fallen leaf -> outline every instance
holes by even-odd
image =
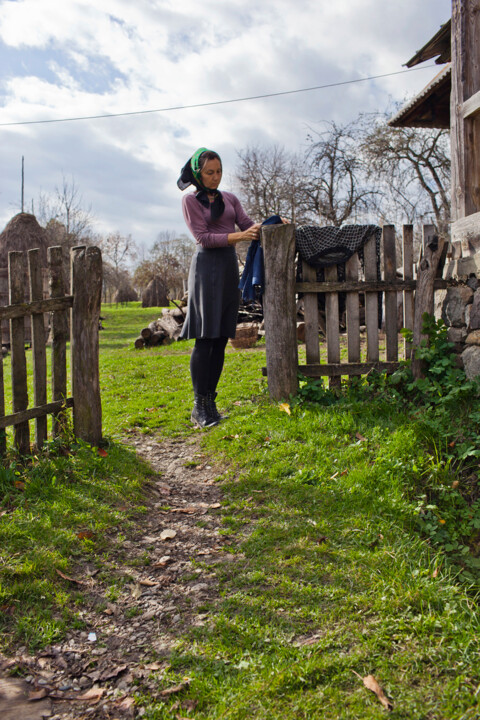
[[[279,409],[284,412],[285,412],[289,415],[291,415],[291,411],[290,406],[288,403],[283,403],[279,404]]]
[[[432,574],[432,578],[436,578],[438,575],[438,568],[435,568],[435,569]]]
[[[29,692],[28,696],[28,700],[33,702],[36,701],[40,700],[44,698],[48,695],[48,690],[45,688],[41,688],[40,690],[34,691]]]
[[[139,582],[140,585],[151,587],[158,585],[158,582],[152,581],[147,578],[145,579],[140,579]]]
[[[108,455],[108,454],[104,449],[100,448],[98,448],[98,455],[101,457],[107,457]]]
[[[362,435],[358,432],[355,435],[356,438],[361,441],[367,441],[367,438]]]
[[[18,489],[22,489],[22,491],[25,487],[25,483],[21,481],[17,480],[15,480],[14,483],[14,487]]]
[[[211,509],[216,509],[221,507],[221,503],[217,502],[217,503],[210,504],[208,507]]]
[[[165,689],[159,693],[160,696],[165,697],[178,693],[182,691],[187,688],[190,682],[190,680],[186,680],[186,681],[176,686],[175,686]]]
[[[393,709],[393,705],[388,699],[381,688],[376,679],[373,675],[368,675],[362,678],[365,687],[370,690],[376,694],[380,702],[385,708],[389,710]]]
[[[323,535],[320,535],[317,539],[317,543],[320,544],[327,542],[328,540],[327,536]]]
[[[82,585],[88,584],[84,581],[79,580],[66,575],[61,572],[60,570],[56,569],[55,571],[58,575],[64,579],[74,583]]]
[[[142,590],[141,588],[138,584],[131,587],[131,594],[134,599],[139,599],[142,595]]]
[[[81,532],[77,533],[77,537],[80,539],[90,539],[94,537],[94,533],[91,531],[87,531],[89,530],[85,531],[79,531]]]
[[[173,562],[173,558],[170,556],[163,556],[155,563],[153,565],[154,568],[160,567],[164,567]]]
[[[84,694],[74,699],[81,701],[87,701],[92,704],[97,704],[105,692],[105,689],[97,687],[98,686],[94,686]]]
[[[163,541],[172,539],[176,537],[177,533],[177,532],[171,529],[165,529],[160,535],[160,539]]]
[[[127,669],[127,665],[122,665],[110,670],[108,670],[101,675],[99,679],[102,681],[105,681],[110,679],[115,678],[122,673]]]

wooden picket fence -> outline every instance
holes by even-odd
[[[71,249],[71,294],[66,294],[66,286],[63,270],[61,247],[49,247],[47,254],[50,297],[44,298],[43,271],[40,264],[40,250],[29,249],[26,260],[24,252],[9,252],[8,261],[9,304],[0,308],[0,321],[10,320],[11,381],[12,385],[12,414],[5,414],[5,394],[3,360],[0,371],[0,457],[5,455],[7,444],[6,427],[14,427],[14,445],[22,455],[31,452],[29,422],[35,420],[35,446],[40,449],[47,438],[47,415],[53,415],[52,430],[54,437],[60,430],[66,408],[73,407],[73,429],[76,436],[92,444],[98,444],[101,439],[101,407],[99,377],[99,345],[98,340],[102,279],[102,263],[99,248],[82,246]],[[25,332],[25,317],[31,317],[31,340],[33,360],[33,405],[29,406]],[[51,362],[51,398],[48,402],[47,353],[47,340],[45,314],[50,314]],[[67,397],[67,342],[70,337],[72,395]],[[25,282],[28,276],[29,300],[25,299]]]
[[[392,372],[398,367],[399,359],[409,357],[411,349],[399,335],[397,298],[399,293],[403,294],[403,326],[413,331],[424,311],[433,312],[433,289],[446,288],[446,282],[439,278],[432,280],[432,294],[427,307],[415,309],[415,293],[417,286],[414,270],[413,241],[413,225],[403,225],[403,277],[397,277],[395,226],[384,225],[382,236],[383,271],[381,280],[377,276],[377,254],[375,237],[371,237],[364,246],[364,272],[361,278],[359,257],[356,253],[345,263],[345,281],[339,281],[337,265],[324,268],[325,281],[317,282],[315,268],[303,262],[303,282],[295,282],[295,241],[293,224],[261,229],[265,263],[265,283],[264,306],[268,386],[272,399],[284,399],[296,394],[299,372],[308,377],[328,376],[331,386],[340,385],[342,375],[350,377],[366,374],[372,370]],[[296,293],[304,293],[306,364],[299,365],[296,330]],[[339,319],[339,293],[346,293],[346,332],[347,360],[342,362]],[[318,293],[325,294],[325,333],[327,361],[321,362],[320,351]],[[360,324],[360,293],[365,296],[366,356],[362,358]],[[385,356],[381,358],[379,326],[379,293],[384,293],[384,316]],[[435,227],[426,224],[423,228],[423,248],[436,247]]]

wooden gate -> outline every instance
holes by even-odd
[[[413,330],[418,321],[415,316],[414,294],[417,284],[414,273],[413,240],[413,225],[403,225],[403,271],[398,278],[394,225],[384,225],[381,242],[382,278],[377,277],[377,253],[375,237],[371,237],[363,248],[365,272],[361,273],[358,254],[353,255],[345,264],[345,280],[339,282],[337,265],[324,268],[325,280],[317,283],[316,269],[303,261],[303,282],[295,283],[295,241],[293,224],[261,229],[265,260],[265,293],[264,304],[268,386],[272,399],[283,399],[296,394],[298,372],[309,377],[329,376],[330,386],[340,385],[341,377],[366,374],[372,370],[392,372],[398,367],[399,359],[409,357],[410,349],[399,335],[397,297],[403,295],[403,327]],[[296,293],[304,295],[306,364],[298,364],[296,329]],[[319,327],[318,293],[325,295],[325,323],[326,361],[321,361]],[[346,359],[342,359],[339,320],[339,293],[345,293],[346,337]],[[426,224],[423,228],[423,249],[434,247],[436,239],[434,226]],[[362,352],[360,325],[360,296],[364,298],[366,348]],[[380,352],[379,318],[382,314],[385,342],[385,351]],[[432,284],[436,288],[445,288],[447,283],[439,278]],[[383,294],[384,300],[384,312],[379,314],[379,306]],[[425,307],[426,311],[433,312],[433,307]]]
[[[73,407],[73,428],[76,436],[95,445],[101,440],[101,407],[99,382],[98,339],[102,278],[101,252],[97,247],[81,247],[71,249],[71,296],[65,293],[61,247],[49,247],[48,252],[48,271],[51,297],[44,299],[43,272],[39,262],[40,250],[28,250],[29,301],[25,300],[25,256],[23,252],[10,252],[8,258],[9,304],[0,308],[0,321],[10,320],[11,373],[12,381],[12,414],[5,414],[5,402],[3,360],[0,371],[0,455],[5,455],[7,443],[6,427],[14,426],[14,443],[20,454],[30,453],[30,420],[35,420],[35,445],[40,448],[47,438],[47,415],[53,415],[52,430],[54,436],[59,432],[61,417],[67,407]],[[31,317],[31,337],[33,361],[33,405],[29,406],[27,368],[25,344],[25,317]],[[46,353],[47,341],[44,316],[50,313],[51,361],[51,399],[47,398],[47,368]],[[71,374],[72,395],[67,397],[67,343],[70,325]]]

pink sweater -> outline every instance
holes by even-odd
[[[186,224],[196,240],[203,248],[228,247],[228,234],[235,232],[237,225],[243,232],[254,224],[243,209],[237,197],[232,193],[221,191],[225,206],[225,212],[215,221],[211,220],[210,208],[204,207],[196,198],[194,193],[190,193],[182,198],[182,208]]]

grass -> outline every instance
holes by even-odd
[[[205,452],[225,465],[222,536],[226,551],[236,561],[200,566],[218,574],[220,599],[199,610],[208,614],[206,624],[180,637],[166,674],[159,678],[159,690],[191,679],[183,692],[170,698],[138,694],[137,703],[148,720],[180,717],[242,719],[319,718],[372,719],[384,717],[386,711],[362,682],[364,675],[374,675],[393,704],[389,717],[413,720],[472,720],[480,715],[479,626],[475,585],[426,534],[419,534],[418,505],[430,450],[419,418],[378,394],[367,402],[360,395],[331,399],[331,404],[290,402],[289,414],[268,399],[260,368],[265,364],[264,350],[228,352],[218,396],[230,419],[202,435]],[[184,437],[193,432],[188,419],[191,407],[188,342],[135,352],[132,343],[142,326],[156,315],[134,305],[125,309],[106,308],[100,360],[105,433],[110,439],[107,458],[80,444],[67,458],[53,452],[32,460],[27,467],[12,463],[0,480],[4,495],[0,520],[0,602],[7,641],[39,647],[62,635],[67,624],[80,623],[74,607],[82,598],[67,591],[56,570],[68,573],[80,561],[99,562],[118,532],[125,529],[141,503],[140,487],[146,472],[119,439],[132,430]]]

